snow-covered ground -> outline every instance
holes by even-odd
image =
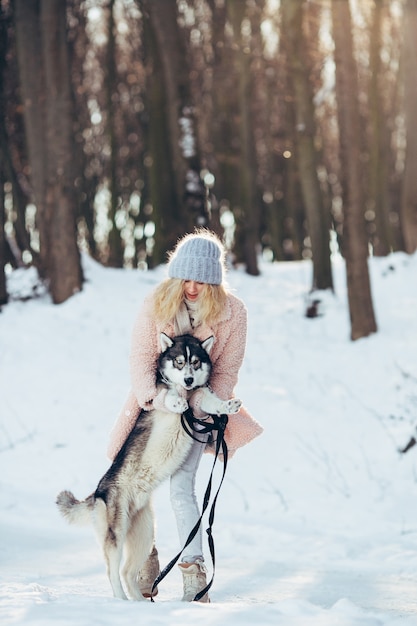
[[[133,322],[144,295],[165,276],[165,267],[149,272],[105,269],[84,257],[86,280],[84,291],[61,306],[53,306],[46,295],[26,302],[12,301],[0,314],[0,623],[31,625],[159,625],[270,624],[276,626],[378,626],[417,625],[417,446],[404,455],[397,452],[416,432],[417,415],[417,256],[396,255],[369,261],[378,333],[366,339],[350,342],[344,261],[334,259],[335,296],[325,296],[323,316],[309,320],[303,314],[312,271],[309,262],[261,265],[262,275],[254,279],[241,271],[230,271],[228,282],[249,307],[248,349],[236,393],[265,428],[263,435],[237,453],[230,463],[218,502],[214,530],[217,564],[210,605],[180,603],[181,579],[176,567],[162,583],[155,603],[113,600],[101,554],[91,528],[69,527],[56,510],[55,495],[66,487],[82,498],[89,494],[108,465],[105,453],[110,429],[128,391],[128,358]],[[166,484],[157,493],[158,546],[163,566],[179,551]],[[8,279],[12,294],[24,294],[34,274],[18,271]],[[213,458],[206,454],[200,467],[198,491],[203,495]]]

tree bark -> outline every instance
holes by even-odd
[[[360,128],[358,102],[358,84],[356,64],[354,58],[350,8],[349,3],[344,0],[333,0],[331,4],[332,10],[333,35],[335,46],[336,84],[336,92],[339,127],[341,171],[341,178],[343,193],[344,223],[344,253],[347,270],[347,282],[352,341],[367,336],[377,330],[372,303],[368,264],[368,244],[365,230],[363,193],[361,177],[360,142]]]
[[[308,232],[311,242],[313,262],[313,272],[312,289],[333,289],[329,243],[330,215],[326,213],[325,204],[318,177],[318,157],[315,145],[316,129],[314,117],[313,91],[309,79],[309,66],[303,28],[303,14],[304,2],[294,2],[290,0],[282,0],[281,4],[282,18],[282,29],[284,45],[286,51],[290,83],[294,97],[295,119],[296,157],[298,164],[302,194],[307,216]]]
[[[406,147],[405,168],[402,193],[401,218],[401,223],[406,252],[412,254],[417,248],[417,137],[415,125],[415,119],[417,108],[417,36],[417,0],[407,0],[404,10],[404,78],[405,112],[406,136]]]
[[[5,231],[4,227],[5,223],[4,188],[4,180],[2,168],[0,166],[0,307],[8,302],[8,295],[5,271],[6,259],[6,246]]]
[[[24,251],[30,251],[31,256],[36,262],[37,254],[31,247],[29,235],[26,229],[25,222],[25,213],[27,202],[27,197],[19,184],[18,177],[13,164],[11,152],[11,144],[6,123],[7,115],[6,111],[7,105],[6,86],[7,52],[9,44],[8,38],[9,38],[7,19],[0,5],[0,156],[3,172],[3,179],[12,185],[13,207],[15,215],[13,227],[16,246],[18,253],[17,263],[23,265],[22,256]]]
[[[148,134],[148,156],[147,161],[150,195],[156,227],[154,257],[155,263],[165,261],[166,250],[172,248],[179,236],[197,226],[206,226],[208,222],[205,199],[205,188],[200,177],[201,166],[195,126],[194,109],[190,86],[190,70],[183,35],[179,29],[176,3],[162,0],[140,0],[139,4],[144,16],[147,86]]]
[[[251,16],[247,15],[246,2],[237,2],[226,0],[226,14],[233,29],[233,50],[229,56],[232,66],[228,62],[225,68],[226,55],[222,54],[222,63],[217,66],[216,78],[220,83],[215,85],[217,102],[220,106],[221,124],[223,129],[227,128],[228,133],[220,137],[221,130],[218,125],[216,136],[220,143],[214,147],[222,154],[223,178],[226,182],[225,197],[230,200],[235,218],[236,224],[234,250],[237,259],[245,264],[247,273],[253,276],[259,275],[257,248],[259,241],[260,203],[256,193],[256,173],[255,150],[253,131],[253,106],[254,92],[251,71],[251,54],[260,24],[255,9]],[[251,18],[251,29],[253,34],[251,40],[252,49],[251,52],[242,37],[242,20]],[[224,37],[224,33],[216,33],[216,38]],[[235,86],[228,93],[230,83]],[[224,75],[230,72],[230,77]]]
[[[42,38],[43,65],[45,69],[45,80],[47,97],[45,101],[45,129],[48,160],[46,166],[45,213],[43,217],[47,222],[49,245],[49,259],[48,274],[52,298],[55,304],[63,302],[81,289],[82,277],[80,258],[77,242],[76,218],[77,210],[77,199],[75,191],[75,170],[73,158],[74,150],[72,131],[74,123],[73,106],[70,82],[66,24],[66,3],[59,0],[42,0],[40,19]]]
[[[158,47],[153,27],[145,2],[141,2],[143,13],[143,20],[146,78],[146,99],[147,123],[145,129],[145,187],[148,192],[148,197],[143,198],[146,203],[152,207],[152,213],[148,216],[155,224],[155,246],[151,257],[152,263],[156,265],[166,261],[166,251],[172,247],[174,240],[180,236],[182,218],[169,146],[169,128],[166,111],[167,101],[165,95],[163,70],[161,64]]]
[[[40,276],[45,280],[48,276],[49,258],[50,248],[48,228],[48,220],[44,218],[45,208],[46,164],[48,160],[46,142],[45,119],[45,109],[46,89],[42,55],[41,36],[39,18],[39,0],[14,0],[14,15],[21,96],[24,114],[26,142],[30,167],[30,180],[36,212],[36,224],[39,234],[39,256],[37,262],[37,266]]]
[[[109,176],[110,208],[109,219],[112,225],[108,239],[108,251],[107,264],[112,267],[123,267],[123,260],[124,254],[121,234],[116,222],[116,216],[120,201],[117,173],[117,135],[115,125],[115,108],[118,104],[114,99],[118,93],[116,59],[116,45],[114,12],[115,0],[110,0],[108,8],[108,19],[107,68],[106,82],[107,102],[107,132],[109,137],[110,151],[110,169]]]
[[[4,61],[6,54],[7,31],[5,25],[5,18],[2,7],[0,2],[0,155],[1,159],[0,164],[0,306],[7,303],[8,299],[5,270],[6,260],[5,220],[5,199],[4,186],[5,182],[4,169],[4,157],[3,153],[6,145],[5,118],[5,105],[3,96],[4,90],[4,75],[5,65]]]
[[[81,289],[82,277],[80,258],[77,242],[76,220],[77,202],[74,185],[75,173],[73,158],[74,151],[72,132],[74,119],[70,83],[66,25],[66,3],[59,0],[15,0],[15,22],[17,35],[19,70],[32,184],[37,212],[36,216],[40,243],[40,275],[47,280],[53,302],[59,304]]]
[[[370,136],[369,200],[368,207],[375,215],[375,232],[371,237],[374,255],[384,256],[390,253],[394,248],[394,238],[389,219],[390,206],[388,180],[388,165],[389,141],[386,116],[384,115],[382,91],[383,87],[383,79],[381,57],[381,33],[384,11],[386,11],[385,0],[374,0],[374,9],[373,13],[370,43],[370,65],[371,73],[369,95],[369,110],[371,131]]]

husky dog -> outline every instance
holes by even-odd
[[[154,521],[151,499],[152,493],[157,486],[176,471],[186,458],[193,441],[181,425],[181,415],[188,407],[188,400],[197,388],[204,388],[201,408],[209,414],[237,413],[242,403],[237,399],[222,401],[207,386],[211,371],[209,353],[215,340],[212,336],[201,342],[189,334],[172,338],[162,333],[160,339],[162,352],[157,363],[157,389],[167,388],[165,404],[171,412],[161,410],[141,411],[135,425],[111,466],[99,482],[95,492],[81,502],[69,491],[61,491],[57,498],[58,509],[69,523],[81,524],[92,522],[105,557],[107,572],[115,597],[127,599],[120,577],[120,566],[124,556],[122,574],[128,595],[134,600],[143,600],[138,583],[138,573],[150,553],[153,541]],[[184,389],[187,393],[179,395],[178,388]]]

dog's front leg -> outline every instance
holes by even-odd
[[[165,399],[165,405],[168,410],[173,413],[180,414],[187,410],[188,406],[188,403],[185,397],[182,397],[175,388],[170,388],[167,392]]]
[[[227,400],[222,400],[211,390],[207,387],[202,389],[203,393],[200,405],[201,410],[209,414],[214,414],[218,415],[225,414],[234,414],[238,412],[242,404],[241,400],[234,398]]]

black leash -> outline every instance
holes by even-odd
[[[224,434],[228,419],[227,414],[209,416],[210,420],[205,419],[201,420],[194,417],[192,410],[189,408],[181,415],[181,423],[184,429],[191,438],[198,442],[203,443],[200,439],[197,438],[196,434],[208,434],[217,431],[217,435],[215,441],[215,456],[208,483],[204,497],[202,511],[199,519],[191,531],[182,549],[168,564],[160,573],[153,583],[151,594],[151,602],[154,602],[153,593],[157,586],[166,576],[172,569],[179,559],[185,548],[189,545],[196,535],[200,527],[205,512],[209,504],[212,489],[213,475],[217,459],[221,449],[223,456],[223,473],[216,493],[212,503],[209,515],[209,525],[206,531],[208,535],[208,541],[213,567],[213,572],[212,577],[208,584],[194,597],[194,601],[200,600],[208,591],[211,587],[214,579],[215,569],[215,554],[214,541],[212,533],[216,503],[225,475],[228,458],[228,454],[227,445],[224,439]]]

